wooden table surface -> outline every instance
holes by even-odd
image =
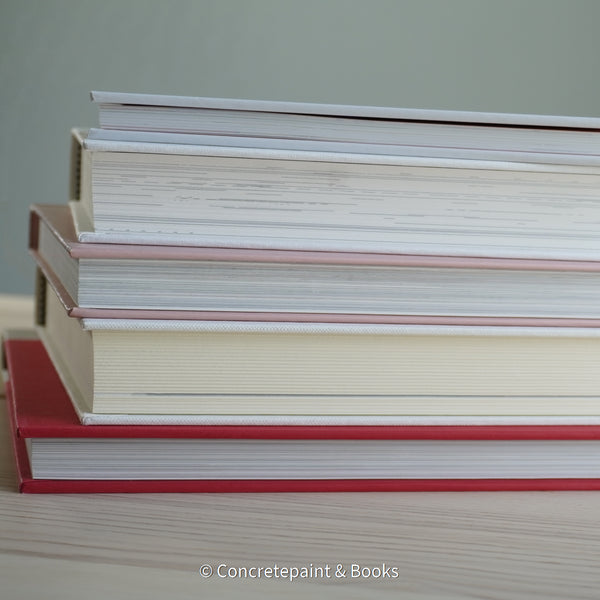
[[[21,495],[16,492],[13,462],[3,400],[0,415],[0,596],[9,599],[125,598],[129,599],[268,598],[376,598],[595,599],[600,598],[600,492],[512,493],[378,493],[310,494]],[[0,296],[0,327],[29,327],[32,320],[32,304],[29,298]],[[321,567],[313,579],[242,578],[242,567]],[[353,563],[378,575],[383,564],[390,568],[390,577],[350,577]],[[338,563],[345,566],[347,577],[335,577]],[[199,570],[209,571],[213,576],[201,577]]]

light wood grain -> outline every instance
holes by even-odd
[[[18,495],[3,401],[0,412],[0,576],[2,597],[11,598],[241,598],[309,598],[415,598],[419,599],[486,598],[597,599],[600,585],[600,493],[509,493],[254,494],[106,495]],[[314,565],[360,564],[371,568],[384,563],[398,568],[398,579],[317,579],[306,581],[220,579],[215,575],[205,580],[197,572],[202,564],[217,566],[222,563],[233,566]],[[0,299],[0,323],[15,326],[28,325],[30,300]]]

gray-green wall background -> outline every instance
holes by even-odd
[[[0,293],[30,293],[33,288],[33,264],[27,253],[27,216],[29,203],[64,203],[67,199],[68,161],[68,131],[73,126],[94,126],[97,115],[87,96],[91,89],[212,96],[494,111],[600,116],[600,1],[589,0],[219,0],[0,0]]]

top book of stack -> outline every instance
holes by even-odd
[[[210,144],[274,149],[342,152],[396,156],[497,160],[600,165],[600,118],[418,109],[238,99],[231,99],[109,92],[91,92],[91,98],[98,105],[100,128],[90,130],[90,139],[187,144]]]
[[[72,204],[80,242],[233,247],[352,252],[586,260],[600,260],[596,223],[600,218],[597,196],[600,171],[600,119],[588,118],[424,110],[92,92],[92,99],[98,104],[100,128],[74,133],[73,198],[81,201]]]

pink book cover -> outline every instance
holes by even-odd
[[[573,270],[588,272],[600,272],[600,262],[589,261],[413,255],[398,254],[337,252],[206,247],[91,243],[78,241],[69,207],[65,205],[33,205],[30,212],[29,249],[41,272],[55,290],[70,316],[78,318],[125,318],[195,320],[329,322],[434,325],[505,326],[534,326],[599,327],[600,319],[582,318],[550,318],[413,315],[268,312],[122,309],[80,307],[67,291],[52,268],[38,252],[39,225],[42,220],[72,258],[175,260],[229,261],[255,263],[284,263],[423,267],[442,268],[544,270],[554,271]]]

